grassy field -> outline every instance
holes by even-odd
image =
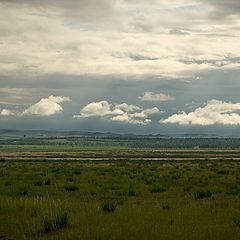
[[[94,239],[98,240],[147,239],[169,239],[190,240],[204,239],[229,240],[240,239],[240,149],[172,149],[108,147],[85,148],[66,146],[55,146],[1,145],[0,150],[0,239],[79,239],[86,240]]]

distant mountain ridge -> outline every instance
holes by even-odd
[[[190,134],[186,133],[182,134],[145,134],[147,135],[141,134],[123,133],[123,134],[108,132],[99,132],[77,131],[63,131],[41,130],[27,130],[5,129],[0,129],[0,136],[3,137],[19,137],[34,138],[65,137],[86,137],[92,138],[90,137],[97,138],[130,138],[134,139],[141,138],[147,139],[168,138],[239,138],[240,136],[221,136],[213,134],[193,134],[195,133]]]

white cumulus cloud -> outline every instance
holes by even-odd
[[[167,95],[163,93],[155,93],[148,91],[147,91],[143,94],[144,95],[138,98],[141,99],[143,101],[171,101],[175,100],[175,98],[169,95]]]
[[[99,102],[94,102],[90,103],[83,108],[80,112],[80,115],[76,115],[75,117],[83,117],[100,116],[104,116],[110,114],[111,114],[111,105],[106,101],[101,101]]]
[[[134,105],[129,105],[125,103],[121,103],[123,104],[119,104],[115,106],[117,110],[118,109],[119,109],[123,111],[129,112],[141,110],[142,108],[139,107]]]
[[[134,118],[130,115],[127,113],[123,113],[125,114],[114,116],[110,119],[113,121],[115,121],[124,122],[132,124],[135,124],[146,125],[152,122],[151,121],[150,119],[138,119]]]
[[[71,101],[70,98],[66,97],[58,96],[51,96],[47,98],[42,98],[39,102],[31,106],[25,110],[23,112],[21,115],[34,115],[45,116],[49,116],[62,112],[63,109],[61,105],[60,104],[64,102]]]
[[[157,108],[156,107],[149,109],[143,109],[135,105],[130,105],[126,103],[123,103],[114,105],[104,100],[103,101],[95,102],[90,103],[81,109],[79,115],[74,115],[74,118],[82,118],[95,117],[99,117],[113,121],[125,122],[127,123],[134,124],[138,124],[145,125],[150,123],[152,119],[149,119],[149,115],[157,114],[162,112]]]
[[[12,111],[13,110],[8,109],[3,109],[0,111],[0,115],[3,116],[12,116],[16,114]]]
[[[182,125],[200,125],[204,126],[217,124],[228,125],[240,125],[240,103],[222,102],[224,101],[214,100],[215,99],[208,101],[206,105],[202,107],[197,108],[195,111],[188,113],[184,112],[178,113],[180,114],[175,114],[166,119],[160,120],[160,123],[176,123]]]

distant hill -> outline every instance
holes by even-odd
[[[25,130],[5,129],[0,129],[0,135],[1,137],[26,138],[49,138],[54,137],[52,138],[65,137],[80,137],[85,138],[83,137],[96,138],[118,138],[137,139],[141,138],[142,139],[149,139],[170,138],[226,138],[226,136],[222,136],[211,134],[156,134],[149,134],[143,135],[128,133],[130,134],[123,134],[107,132],[98,132],[76,131],[60,131],[38,130]],[[236,138],[240,137],[240,136],[229,136],[229,138]]]
[[[104,133],[100,132],[68,131],[59,131],[37,130],[24,130],[4,129],[0,129],[0,146],[4,148],[4,145],[24,145],[53,146],[89,147],[109,147],[152,148],[240,148],[240,137],[225,137],[208,134],[171,134],[167,135],[157,134],[140,135],[134,134],[120,134],[108,132]]]

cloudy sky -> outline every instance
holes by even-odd
[[[0,0],[0,128],[102,131],[142,133],[205,133],[231,135],[240,135],[240,0],[101,0]]]

